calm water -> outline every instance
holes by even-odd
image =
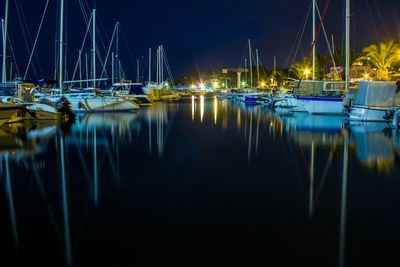
[[[343,118],[311,116],[303,114],[273,114],[260,107],[248,107],[226,101],[199,98],[185,100],[179,103],[158,103],[135,114],[90,115],[81,117],[70,127],[55,127],[45,123],[4,127],[0,129],[1,164],[0,203],[0,266],[303,266],[398,266],[398,252],[400,237],[400,201],[399,134],[388,129],[385,124],[347,125]]]

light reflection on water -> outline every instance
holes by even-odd
[[[171,194],[178,199],[187,190],[198,197],[184,201],[193,208],[188,211],[168,215],[171,221],[183,221],[190,233],[196,231],[199,222],[193,223],[190,218],[209,218],[211,222],[202,222],[207,230],[214,220],[230,225],[223,216],[231,216],[200,209],[196,212],[196,203],[204,201],[209,204],[209,191],[200,188],[209,187],[228,198],[218,197],[215,204],[227,209],[239,200],[228,195],[243,194],[235,211],[237,218],[252,217],[250,222],[263,238],[265,229],[257,222],[284,221],[289,225],[287,229],[296,229],[302,224],[315,226],[317,236],[329,225],[334,236],[326,234],[328,241],[320,240],[323,244],[334,242],[338,245],[334,258],[327,259],[335,266],[345,266],[348,259],[345,241],[349,241],[347,212],[349,203],[363,203],[359,196],[371,191],[377,185],[391,187],[390,197],[397,191],[399,168],[399,133],[390,129],[386,124],[350,124],[342,117],[312,116],[300,113],[274,114],[260,106],[249,106],[200,96],[177,104],[157,103],[134,114],[96,114],[79,117],[75,124],[68,126],[55,126],[50,123],[15,124],[0,128],[1,163],[0,170],[4,190],[0,190],[2,214],[0,235],[11,237],[2,240],[2,247],[7,247],[8,257],[15,259],[24,253],[35,260],[42,257],[42,262],[71,265],[85,263],[84,257],[79,250],[88,251],[79,244],[84,239],[85,246],[96,246],[96,241],[87,234],[109,216],[119,218],[114,224],[122,228],[126,227],[124,220],[130,221],[128,231],[135,223],[130,216],[145,222],[149,212],[136,208],[134,216],[129,208],[137,202],[150,209],[157,208],[161,215],[164,209],[175,209],[175,202],[168,198],[164,199],[167,204],[163,205],[154,194]],[[41,236],[25,225],[32,218],[47,240],[40,244],[50,251],[54,258],[20,251],[20,247],[30,247]],[[267,210],[276,209],[278,202],[291,216],[275,211],[273,218],[264,218],[259,209]],[[379,205],[399,203],[398,197],[387,198],[382,194]],[[252,198],[255,191],[260,192],[249,207],[240,202]],[[365,178],[365,191],[358,192],[354,185],[360,184]],[[151,229],[163,228],[154,220],[150,221]],[[244,233],[249,229],[236,225],[235,232]],[[110,204],[119,208],[114,213],[105,208]],[[283,203],[302,195],[301,201]],[[229,247],[230,238],[218,240]],[[32,199],[31,209],[22,199]],[[211,186],[217,181],[223,184],[222,188]],[[328,256],[321,247],[316,252]],[[197,245],[188,240],[189,246],[195,249]],[[357,259],[352,250],[350,255],[352,261]],[[286,222],[301,217],[300,222]],[[287,254],[286,247],[277,253]],[[242,248],[246,259],[249,252]],[[112,242],[122,242],[118,236]],[[232,188],[231,183],[237,185],[238,189]],[[281,198],[288,194],[286,201]],[[259,247],[263,243],[254,242]],[[309,258],[299,259],[308,262]],[[156,249],[154,253],[163,253]],[[309,240],[317,240],[315,236]]]

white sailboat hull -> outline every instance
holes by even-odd
[[[139,107],[135,104],[131,102],[118,98],[112,97],[100,97],[89,98],[74,98],[66,97],[71,104],[71,109],[73,113],[90,113],[111,112],[130,112],[138,109]]]
[[[129,101],[127,101],[121,98],[108,96],[97,96],[90,94],[65,94],[61,95],[68,100],[71,105],[71,111],[76,114],[79,113],[91,113],[114,112],[131,112],[139,109],[139,106]],[[61,96],[46,96],[45,98],[57,103]]]
[[[343,114],[344,108],[343,99],[341,98],[334,98],[314,97],[306,97],[302,98],[298,98],[301,103],[303,103],[303,106],[306,111],[311,114],[318,114],[335,115],[339,115]]]
[[[300,101],[296,98],[292,96],[288,96],[279,101],[275,104],[275,107],[279,108],[283,108],[290,109],[291,112],[307,112],[307,111],[304,107],[304,103]]]
[[[384,122],[389,121],[389,118],[387,118],[387,113],[391,111],[393,109],[389,108],[381,108],[375,107],[361,106],[355,105],[351,107],[351,110],[349,114],[350,118],[350,120],[355,121],[359,121]]]

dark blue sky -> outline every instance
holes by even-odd
[[[143,56],[147,57],[148,47],[155,48],[159,43],[164,45],[174,74],[178,75],[198,69],[207,70],[230,66],[239,66],[246,55],[245,50],[247,39],[251,39],[255,48],[259,49],[262,62],[269,68],[272,64],[274,55],[277,56],[278,66],[284,67],[298,31],[310,6],[310,0],[230,0],[200,0],[184,1],[172,0],[166,1],[154,0],[138,1],[116,0],[97,0],[97,4],[89,0],[85,2],[92,8],[95,4],[98,11],[99,30],[105,43],[110,39],[115,21],[120,21],[122,27],[121,56],[129,77],[135,78],[135,68],[133,59]],[[400,35],[400,2],[396,0],[352,0],[353,21],[352,30],[352,47],[356,49],[373,42]],[[31,33],[31,39],[34,39],[46,0],[11,0],[10,20],[10,32],[20,72],[25,72],[28,56],[18,14],[25,13],[26,21]],[[51,1],[37,48],[38,60],[44,76],[51,76],[54,68],[54,53],[57,6],[57,0]],[[86,28],[78,0],[67,0],[67,45],[68,71],[72,72],[71,66],[75,61]],[[326,28],[329,35],[333,33],[338,47],[343,42],[343,12],[344,0],[332,0],[326,18]],[[308,54],[310,41],[310,27],[307,27],[298,57]],[[321,33],[319,40],[320,50],[325,51],[325,42]],[[321,11],[327,0],[319,0]],[[31,70],[29,76],[35,76]],[[18,11],[16,1],[20,7]]]

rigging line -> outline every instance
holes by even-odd
[[[327,43],[328,50],[330,54],[333,66],[334,66],[334,71],[337,76],[338,74],[336,68],[336,63],[334,58],[332,49],[328,38],[326,33],[324,24],[321,17],[320,11],[316,2],[316,8],[319,18],[321,21],[322,28],[325,38],[325,39]]]
[[[82,0],[79,0],[79,3],[83,18],[86,24],[88,24],[88,15],[86,10],[83,4]]]
[[[13,24],[9,24],[11,30],[9,31],[8,32],[8,45],[10,52],[11,50],[12,55],[12,59],[13,59],[12,63],[14,63],[16,67],[16,72],[18,77],[20,77],[20,73],[17,61],[14,52],[15,54],[15,48],[12,44],[13,42],[11,41],[15,39],[13,33]]]
[[[19,3],[19,1],[15,1],[16,5],[17,16],[22,30],[25,47],[29,55],[30,53],[29,45],[25,30],[25,25],[21,16],[21,12],[20,8],[21,8],[18,3]],[[36,68],[33,68],[34,74],[37,78],[38,76],[36,70]]]
[[[87,23],[87,27],[85,35],[80,49],[80,50],[82,54],[83,49],[85,45],[88,34],[88,33],[90,30],[91,26],[90,24],[93,18],[93,16],[91,16],[88,25]],[[73,81],[75,78],[76,73],[78,68],[79,62],[79,55],[78,58],[77,62],[75,66],[74,72],[72,78]]]
[[[96,45],[96,49],[99,57],[101,56],[100,51],[100,47],[98,43],[100,43],[101,44],[104,51],[107,51],[107,49],[101,34],[97,26],[96,29],[97,37],[99,38],[100,42],[97,42]],[[84,6],[83,5],[82,0],[79,1],[81,7],[81,11],[83,15],[85,21],[88,26],[90,25],[90,20],[88,23],[87,16],[88,18],[87,13],[92,15],[90,11],[90,8],[86,1],[86,7]],[[103,28],[104,32],[105,32],[105,28],[100,17],[98,17],[97,20]],[[93,32],[89,31],[89,34],[92,38],[92,33]],[[87,7],[87,11],[86,10]]]
[[[60,1],[57,1],[56,7],[57,13],[56,11],[55,35],[55,39],[54,44],[55,42],[54,51],[54,74],[53,79],[56,80],[57,80],[58,74],[58,67],[56,67],[60,64],[58,64],[59,56],[58,58],[59,50],[58,41],[56,40],[59,40],[59,33],[60,19],[59,12],[58,12],[60,9]]]
[[[135,60],[132,53],[131,49],[129,47],[127,40],[125,36],[125,33],[123,28],[120,24],[120,32],[125,45],[126,45],[127,51],[128,49],[128,54],[130,58],[132,65],[134,65],[135,64]]]
[[[260,66],[262,71],[263,71],[265,78],[267,77],[267,74],[263,64],[260,58],[259,60]]]
[[[14,48],[11,43],[11,39],[9,34],[8,36],[8,40],[9,46],[12,56],[16,69],[16,72],[18,76],[20,76],[20,72],[17,62],[15,55]]]
[[[296,51],[293,56],[293,60],[292,61],[291,66],[293,66],[298,54],[298,52],[300,48],[301,43],[303,38],[306,27],[306,25],[308,21],[311,11],[311,6],[310,9],[309,9],[305,23],[304,23],[302,31],[301,36],[297,45]]]
[[[170,67],[166,54],[164,47],[162,45],[162,49],[164,56],[164,61],[165,61],[164,63],[166,66],[168,74],[170,77],[173,88],[174,86],[174,81],[171,69],[170,68]]]
[[[247,59],[246,57],[248,53],[248,44],[246,41],[246,45],[244,47],[241,60],[239,66],[243,66],[242,65],[245,61]]]
[[[381,40],[378,33],[375,21],[373,15],[372,10],[370,5],[369,0],[366,1],[368,10],[371,20],[375,35],[377,40],[380,42]]]
[[[24,78],[25,79],[26,79],[27,73],[29,69],[33,54],[34,54],[37,43],[42,27],[44,19],[46,15],[49,3],[50,0],[47,0],[42,17],[40,23],[39,27],[35,40],[30,57],[29,58],[28,64],[25,71]]]
[[[315,40],[313,40],[311,50],[317,45],[316,44],[316,43],[318,39],[319,35],[323,25],[323,20],[324,22],[327,13],[330,2],[330,0],[326,0],[324,8],[322,17],[320,17],[320,23],[317,30],[315,37]],[[311,53],[311,51],[310,50],[310,55]]]
[[[295,47],[296,47],[297,42],[298,38],[300,40],[302,40],[303,35],[304,31],[305,25],[307,25],[308,20],[310,13],[311,7],[311,3],[308,9],[308,12],[303,19],[303,22],[299,28],[299,29],[296,36],[292,46],[290,50],[289,54],[285,62],[285,66],[287,67],[292,54]],[[300,36],[301,34],[301,38]]]
[[[114,29],[110,43],[107,53],[106,58],[104,63],[102,72],[100,76],[100,79],[104,77],[103,76],[106,71],[106,65],[108,61],[108,60],[111,50],[114,40],[114,39],[117,29],[117,27],[119,26],[115,25]]]
[[[19,3],[21,9],[22,17],[24,23],[28,33],[29,43],[31,48],[33,46],[33,42],[30,28],[25,15],[24,10],[22,7],[21,3]],[[36,64],[35,64],[39,71],[39,75],[40,74],[42,78],[43,76],[43,72],[40,63],[40,61],[37,54],[34,54],[34,57],[36,61]]]
[[[81,11],[83,15],[85,21],[87,24],[87,19],[88,15],[86,14],[91,14],[92,12],[90,11],[91,9],[88,4],[89,3],[85,2],[86,3],[85,7],[82,1],[82,0],[79,1],[81,7]],[[98,33],[98,37],[100,41],[99,43],[103,46],[104,51],[107,51],[107,49],[101,34],[98,27],[96,27],[96,33]],[[100,27],[101,26],[103,31],[106,32],[105,28],[100,16],[98,16],[96,20],[96,21],[100,23]],[[90,31],[90,36],[92,36],[92,34]],[[96,9],[96,7],[93,8]],[[99,49],[99,47],[96,48]],[[98,47],[98,44],[97,45]]]
[[[375,0],[372,0],[372,1],[374,4],[377,11],[378,17],[380,20],[382,24],[384,30],[387,36],[389,36],[389,32],[384,21],[380,11]]]

